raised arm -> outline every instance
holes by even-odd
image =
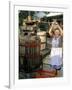
[[[63,35],[63,31],[59,24],[58,23],[58,27],[60,31],[61,35],[62,37]]]
[[[53,27],[53,22],[52,25],[50,27],[49,31],[49,35],[52,36],[54,34],[52,33]]]

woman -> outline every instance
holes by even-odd
[[[63,62],[62,61],[62,48],[63,44],[62,46],[63,38],[62,39],[63,34],[63,31],[59,25],[55,20],[53,23],[52,21],[52,24],[49,30],[49,34],[52,38],[52,45],[50,59],[50,63],[52,67],[52,68],[56,70],[56,76],[58,73],[57,74],[58,70],[60,70],[62,66]]]

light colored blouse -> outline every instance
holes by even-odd
[[[52,37],[52,47],[57,47],[55,48],[59,47],[59,41],[60,37],[56,38],[55,36],[53,39]]]

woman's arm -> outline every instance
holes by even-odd
[[[59,28],[61,36],[63,36],[63,31],[59,24],[56,26]]]
[[[49,30],[49,35],[52,36],[54,34],[52,33],[53,27],[53,22]]]

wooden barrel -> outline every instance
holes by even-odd
[[[40,37],[41,41],[41,50],[45,49],[46,47],[46,32],[44,31],[40,31],[42,32],[38,32],[37,35]]]
[[[31,71],[35,69],[33,68],[39,67],[40,63],[41,65],[40,52],[40,38],[36,36],[32,36],[28,38],[28,41],[26,38],[25,42],[25,46],[24,44],[25,48],[25,53],[24,64],[24,68],[25,72],[31,72]]]

